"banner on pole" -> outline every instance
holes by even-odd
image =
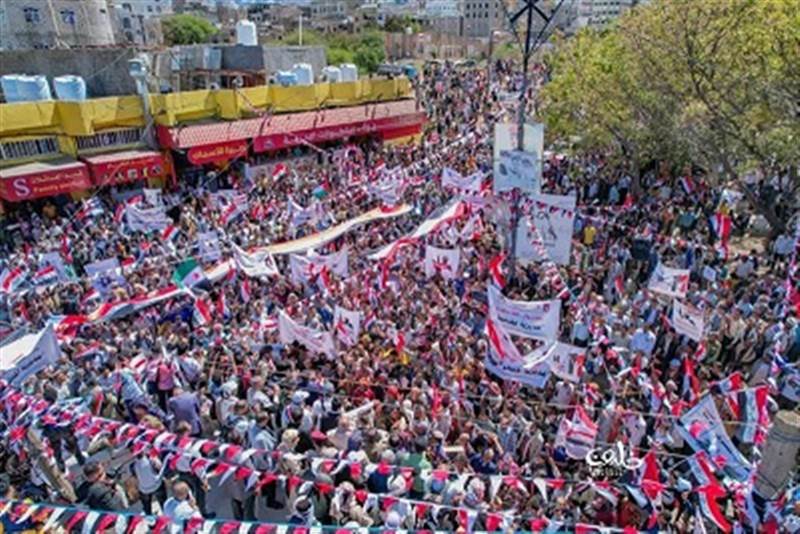
[[[659,263],[652,274],[648,284],[649,290],[669,296],[681,298],[685,297],[688,290],[690,273],[689,269],[678,269],[667,267]]]
[[[559,265],[568,265],[570,261],[573,229],[576,209],[576,197],[572,196],[540,194],[542,195],[530,195],[531,203],[530,215],[521,219],[517,229],[517,257],[522,260],[535,261],[544,261],[548,259]],[[547,254],[546,258],[541,256],[540,252],[542,245]],[[542,240],[537,247],[538,238]]]
[[[703,338],[704,330],[704,320],[703,313],[695,307],[688,304],[684,304],[676,298],[673,302],[671,321],[673,327],[678,334],[685,335],[691,339],[698,342]]]
[[[502,295],[501,291],[495,285],[489,285],[487,290],[490,316],[503,326],[510,333],[524,337],[551,340],[557,338],[559,328],[561,301],[557,299],[544,301],[532,301],[528,302],[512,300]]]
[[[541,189],[541,176],[544,135],[544,126],[540,124],[525,124],[523,138],[523,152],[514,156],[510,152],[519,152],[517,142],[517,133],[518,125],[514,123],[501,123],[495,125],[494,137],[493,172],[495,192],[503,191],[508,189],[498,189],[498,185],[510,188],[519,187],[524,191],[532,193],[539,193]],[[506,152],[505,167],[502,154]],[[511,183],[517,183],[517,185],[508,185]]]

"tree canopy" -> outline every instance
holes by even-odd
[[[163,32],[166,42],[170,45],[183,45],[204,43],[208,42],[217,32],[217,28],[206,19],[190,14],[178,14],[163,18],[162,23]]]
[[[708,171],[734,180],[749,172],[788,171],[794,173],[793,188],[799,187],[796,172],[800,157],[800,7],[800,0],[670,0],[637,7],[607,30],[582,30],[574,38],[559,42],[546,58],[551,78],[542,91],[542,112],[551,138],[574,141],[585,149],[614,149],[635,168],[652,161],[664,161],[679,169],[686,163],[701,165]],[[773,205],[756,206],[775,228],[783,225]],[[758,201],[745,191],[754,205]]]

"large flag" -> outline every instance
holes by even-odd
[[[550,368],[546,351],[538,349],[522,357],[508,334],[500,324],[488,319],[486,323],[486,330],[490,349],[485,356],[484,365],[488,371],[505,380],[517,381],[532,387],[541,388],[545,386],[550,376]]]
[[[441,275],[445,279],[454,279],[459,268],[460,258],[460,249],[445,249],[427,245],[425,251],[424,266],[424,270],[427,277],[431,277],[437,274]]]
[[[409,235],[399,239],[385,246],[378,251],[370,255],[368,259],[375,260],[380,260],[390,255],[395,248],[397,243],[402,241],[406,242],[423,237],[464,216],[466,212],[466,204],[461,201],[456,201],[434,212],[436,213],[424,221]]]
[[[522,361],[522,357],[519,351],[502,325],[491,318],[487,318],[485,328],[489,343],[490,350],[495,357],[500,360]]]
[[[222,211],[220,218],[220,222],[223,226],[227,226],[231,222],[237,219],[241,215],[247,212],[248,208],[247,196],[242,194],[243,195],[236,195]]]
[[[58,273],[54,266],[50,265],[45,265],[45,266],[37,270],[34,274],[32,278],[32,283],[35,285],[49,285],[57,282],[59,277],[58,278]]]
[[[212,323],[212,315],[210,306],[203,298],[195,298],[193,308],[193,316],[196,322],[200,325],[206,325]]]
[[[648,284],[648,289],[652,291],[666,295],[680,298],[684,298],[689,288],[689,283],[690,271],[686,269],[678,269],[667,267],[660,263],[656,267],[652,274]]]
[[[356,344],[360,332],[361,316],[360,312],[348,310],[337,305],[334,311],[334,326],[337,338],[343,343],[348,346],[352,346]]]
[[[253,253],[249,253],[234,244],[233,247],[233,256],[236,267],[249,277],[262,278],[278,275],[279,273],[277,266],[273,257],[268,251],[263,251]]]
[[[203,283],[206,282],[206,277],[202,268],[193,257],[180,263],[173,274],[172,279],[181,287],[191,288]]]
[[[558,430],[555,443],[557,447],[564,447],[568,456],[574,459],[584,459],[594,446],[598,431],[598,426],[588,415],[581,405],[576,406],[571,419],[567,419],[566,415],[563,417]]]

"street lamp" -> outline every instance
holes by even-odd
[[[144,127],[143,139],[148,146],[152,148],[155,146],[151,128],[152,121],[151,117],[148,86],[147,81],[150,71],[150,62],[148,56],[144,54],[140,54],[135,58],[128,60],[128,73],[135,80],[137,93],[141,98],[143,111]]]

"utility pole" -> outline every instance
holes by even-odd
[[[302,10],[299,16],[299,46],[302,46],[303,42],[303,17]]]
[[[552,21],[565,0],[560,0],[554,9],[548,15],[536,5],[542,0],[523,0],[522,5],[510,18],[511,31],[516,35],[516,25],[521,17],[526,16],[525,40],[522,46],[523,50],[523,61],[522,82],[519,105],[517,131],[517,149],[524,152],[524,137],[528,90],[529,84],[529,70],[530,58],[542,43],[545,33],[549,28]],[[522,193],[515,189],[512,193],[513,197],[511,231],[510,258],[512,266],[511,275],[512,281],[516,270],[517,236],[520,216],[519,211],[519,204]],[[533,30],[534,13],[540,18],[543,24],[537,35],[533,38]]]

